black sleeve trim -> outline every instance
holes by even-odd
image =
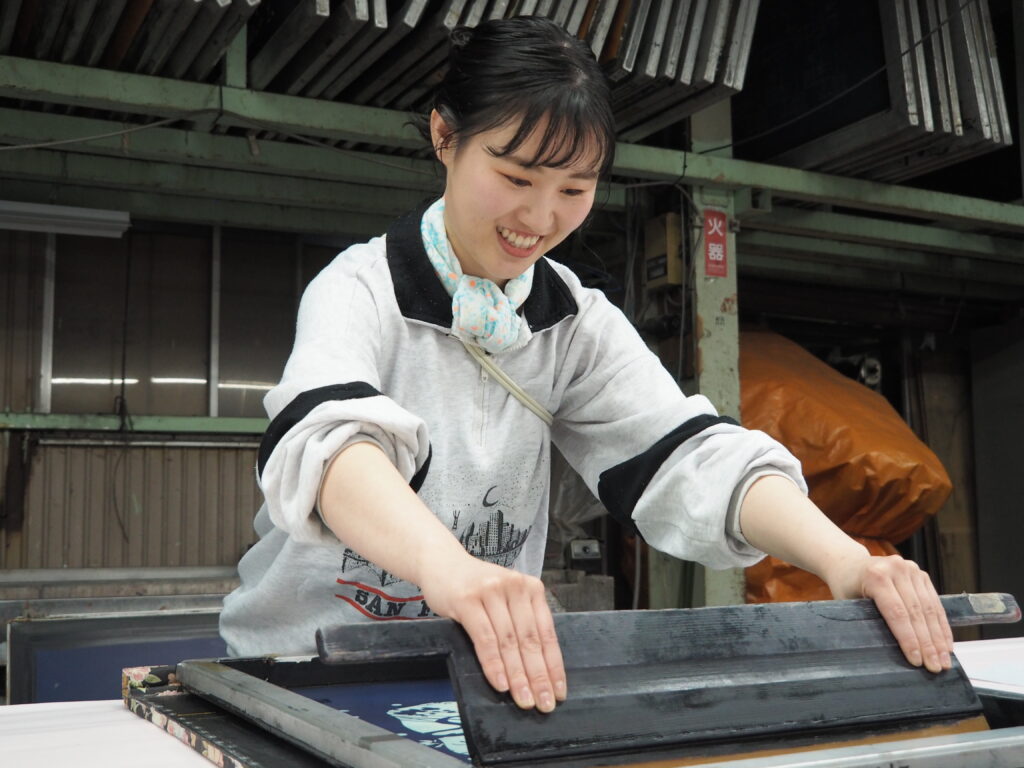
[[[366,382],[351,382],[345,384],[325,386],[300,393],[272,420],[261,441],[258,456],[258,474],[261,476],[273,450],[288,431],[303,419],[316,407],[326,401],[356,399],[379,396],[380,392]]]
[[[432,445],[428,445],[428,456],[421,467],[409,481],[409,485],[414,492],[418,493],[427,476],[432,458]]]
[[[629,531],[638,533],[631,516],[635,507],[651,480],[671,453],[684,442],[710,427],[722,423],[738,425],[731,417],[704,414],[688,420],[667,434],[642,453],[601,473],[598,485],[599,498],[612,516]]]

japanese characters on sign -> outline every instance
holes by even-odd
[[[727,262],[727,218],[725,212],[712,209],[704,209],[704,229],[705,275],[709,277],[726,277],[728,273]]]

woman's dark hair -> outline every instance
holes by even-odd
[[[474,28],[459,27],[452,32],[449,69],[434,94],[433,105],[452,132],[444,143],[454,145],[475,135],[520,121],[517,132],[505,147],[490,148],[499,158],[516,152],[545,118],[549,119],[534,157],[529,159],[530,166],[566,167],[597,148],[602,162],[597,171],[603,176],[612,166],[615,143],[615,131],[608,84],[589,48],[550,20],[541,17],[525,16],[486,22]],[[420,126],[429,141],[429,124]]]

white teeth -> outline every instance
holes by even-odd
[[[523,249],[533,247],[541,237],[536,235],[527,237],[519,235],[504,227],[499,227],[499,231],[503,238],[515,247]]]

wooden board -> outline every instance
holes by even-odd
[[[862,737],[818,743],[811,746],[797,746],[789,745],[785,748],[766,749],[732,752],[728,754],[713,756],[704,755],[686,758],[675,758],[651,762],[633,763],[612,766],[608,768],[683,768],[687,766],[707,765],[743,759],[750,759],[827,749],[874,744],[888,743],[913,738],[924,738],[977,732],[989,730],[985,717],[979,715],[947,725],[914,728],[888,733],[871,734]]]

